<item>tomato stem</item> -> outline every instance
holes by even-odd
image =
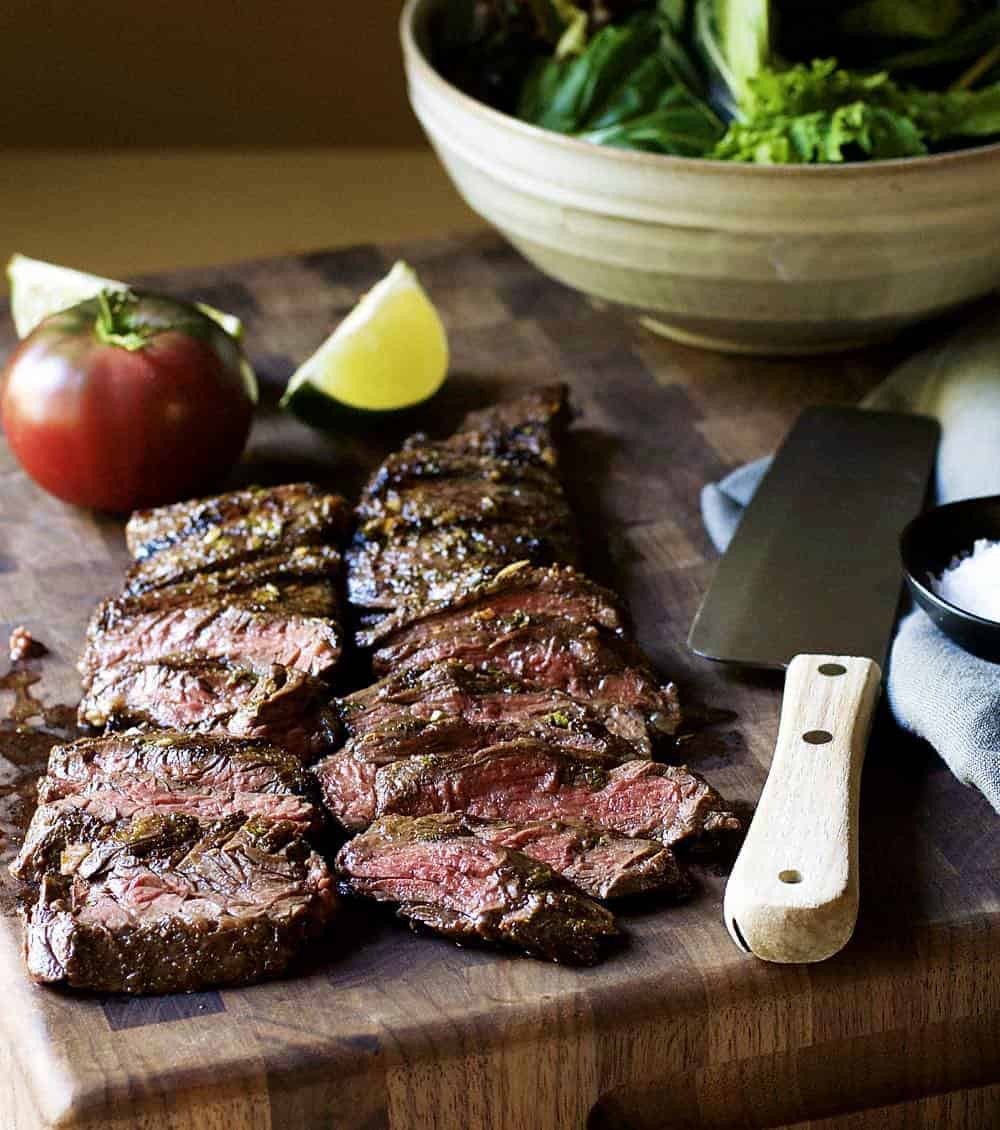
[[[102,343],[117,346],[130,351],[136,351],[144,347],[153,335],[151,328],[134,317],[135,297],[130,291],[101,290],[97,297],[99,310],[95,325],[96,338]]]

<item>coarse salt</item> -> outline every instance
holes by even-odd
[[[944,572],[932,582],[936,594],[965,611],[989,620],[1000,621],[1000,542],[980,539],[975,542],[971,553],[955,558]]]

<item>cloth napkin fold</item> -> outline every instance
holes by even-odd
[[[1000,299],[961,329],[903,363],[861,402],[863,408],[912,412],[936,417],[943,429],[935,473],[935,495],[939,503],[1000,493]],[[967,654],[942,634],[922,611],[916,608],[902,619],[892,645],[887,682],[888,701],[899,725],[931,743],[958,779],[979,789],[1000,813],[1000,666]],[[704,487],[701,499],[703,520],[709,536],[720,552],[728,545],[744,511],[770,464],[769,456],[741,467],[720,482]]]

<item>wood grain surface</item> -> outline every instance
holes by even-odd
[[[794,1126],[801,1130],[996,1125],[1000,1113],[1000,822],[979,795],[960,786],[927,750],[902,737],[883,717],[876,729],[862,784],[860,923],[853,941],[828,963],[799,967],[768,966],[736,950],[721,920],[724,875],[702,868],[697,897],[680,908],[645,905],[622,913],[629,944],[598,969],[571,970],[414,936],[385,913],[349,908],[295,977],[246,989],[160,998],[77,997],[31,986],[23,975],[10,880],[0,880],[0,1128],[10,1130],[56,1127],[163,1130],[410,1130],[536,1130]],[[745,676],[692,658],[682,642],[715,560],[698,518],[698,490],[734,465],[772,449],[804,404],[856,400],[916,339],[871,352],[821,361],[749,361],[700,353],[653,337],[627,319],[548,282],[492,237],[395,247],[369,247],[185,273],[145,281],[242,316],[267,399],[238,476],[241,481],[277,481],[310,474],[352,495],[371,466],[415,427],[445,431],[462,412],[526,383],[568,379],[577,413],[569,451],[569,487],[586,535],[591,570],[629,598],[641,641],[663,671],[678,679],[698,731],[684,743],[684,756],[728,796],[750,805],[759,793],[774,742],[781,685],[768,675]],[[75,662],[92,605],[118,586],[125,556],[120,522],[75,511],[40,493],[0,447],[0,631],[25,622],[50,651],[26,667],[36,684],[16,689],[23,671],[2,677],[0,734],[0,848],[8,859],[31,808],[31,787],[49,744],[78,695]],[[272,410],[280,385],[353,301],[401,253],[415,266],[444,314],[453,347],[453,374],[441,397],[410,416],[322,437]],[[9,319],[3,319],[3,352],[12,344]]]

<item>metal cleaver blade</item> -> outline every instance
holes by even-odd
[[[829,957],[850,940],[858,913],[858,807],[861,767],[901,593],[898,532],[923,507],[940,433],[936,422],[922,417],[841,407],[816,407],[802,412],[757,490],[718,568],[690,631],[689,648],[704,658],[761,668],[787,668],[779,728],[771,767],[753,821],[726,888],[725,923],[737,944],[765,960],[808,963]]]

